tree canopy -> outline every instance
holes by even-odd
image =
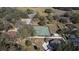
[[[45,11],[44,12],[49,14],[53,12],[52,9],[45,9]]]

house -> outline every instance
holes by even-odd
[[[11,40],[16,38],[17,36],[17,30],[19,29],[16,28],[12,28],[14,29],[11,29],[6,32],[5,31],[6,37],[7,35],[10,40],[11,38]]]
[[[18,28],[12,28],[14,29],[9,29],[8,32],[12,32],[11,31],[17,32],[18,30]]]
[[[21,19],[22,22],[29,25],[31,24],[32,26],[32,23],[31,23],[36,14],[37,13],[31,13],[33,14],[28,14],[28,18],[25,18]]]
[[[27,18],[25,19],[21,19],[22,22],[29,25],[30,24],[31,24],[32,19],[31,18]]]
[[[48,37],[50,38],[46,38],[46,39],[42,45],[44,50],[47,51],[55,51],[60,43],[65,41],[63,39],[60,35],[56,34],[58,33],[52,33],[54,34],[50,37],[52,38]]]
[[[11,38],[15,38],[16,36],[16,32],[15,31],[14,31],[7,32],[7,35]]]

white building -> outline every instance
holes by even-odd
[[[26,24],[31,24],[32,19],[28,18],[24,19],[21,19],[22,22]]]

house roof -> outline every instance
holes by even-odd
[[[15,31],[11,31],[6,33],[10,38],[12,38],[16,37],[16,32]]]
[[[16,28],[8,30],[8,32],[15,31],[13,32],[17,32],[18,28]]]
[[[27,24],[31,24],[32,19],[28,18],[26,19],[21,19],[21,21]]]
[[[46,26],[33,26],[34,32],[34,36],[49,36],[50,35],[49,28]]]

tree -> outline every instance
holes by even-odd
[[[70,17],[70,21],[73,23],[79,23],[79,12],[67,11],[64,15],[64,17]]]
[[[27,25],[23,25],[23,27],[19,29],[17,33],[18,37],[23,38],[21,39],[27,38],[27,37],[32,35],[33,31],[32,27]]]
[[[46,24],[46,22],[45,17],[41,16],[39,18],[40,21],[38,23],[39,25],[43,25],[42,26]]]
[[[19,10],[15,8],[11,8],[7,7],[5,8],[1,8],[0,11],[0,18],[2,18],[11,23],[15,24],[16,22],[17,21],[21,19],[19,18],[27,18],[28,17],[26,13]]]
[[[0,19],[0,31],[3,31],[4,30],[4,26],[3,21],[4,20]]]
[[[27,9],[26,12],[28,14],[32,14],[34,11],[30,9]]]
[[[49,14],[47,17],[48,20],[51,21],[53,20],[53,16]]]
[[[79,23],[79,13],[74,13],[72,14],[75,20],[73,20],[73,22],[78,23]]]
[[[52,13],[53,12],[52,9],[45,9],[45,11],[44,12],[48,14]]]
[[[0,36],[0,51],[15,51],[13,50],[17,51],[21,51],[23,49],[21,45],[19,44],[18,44],[12,40],[9,39],[8,36],[7,36],[3,33],[1,33]]]
[[[6,9],[6,7],[2,7],[0,10],[0,18],[2,18],[6,16],[7,14],[14,13],[14,12],[16,9],[15,8],[11,8],[7,7]]]
[[[76,49],[74,45],[69,41],[68,40],[66,44],[65,42],[60,43],[58,48],[57,51],[75,51],[79,50],[79,49]]]
[[[27,40],[25,42],[26,47],[27,46],[28,46],[32,45],[31,41]]]
[[[44,21],[45,19],[45,17],[44,16],[40,16],[39,19],[40,21]]]

